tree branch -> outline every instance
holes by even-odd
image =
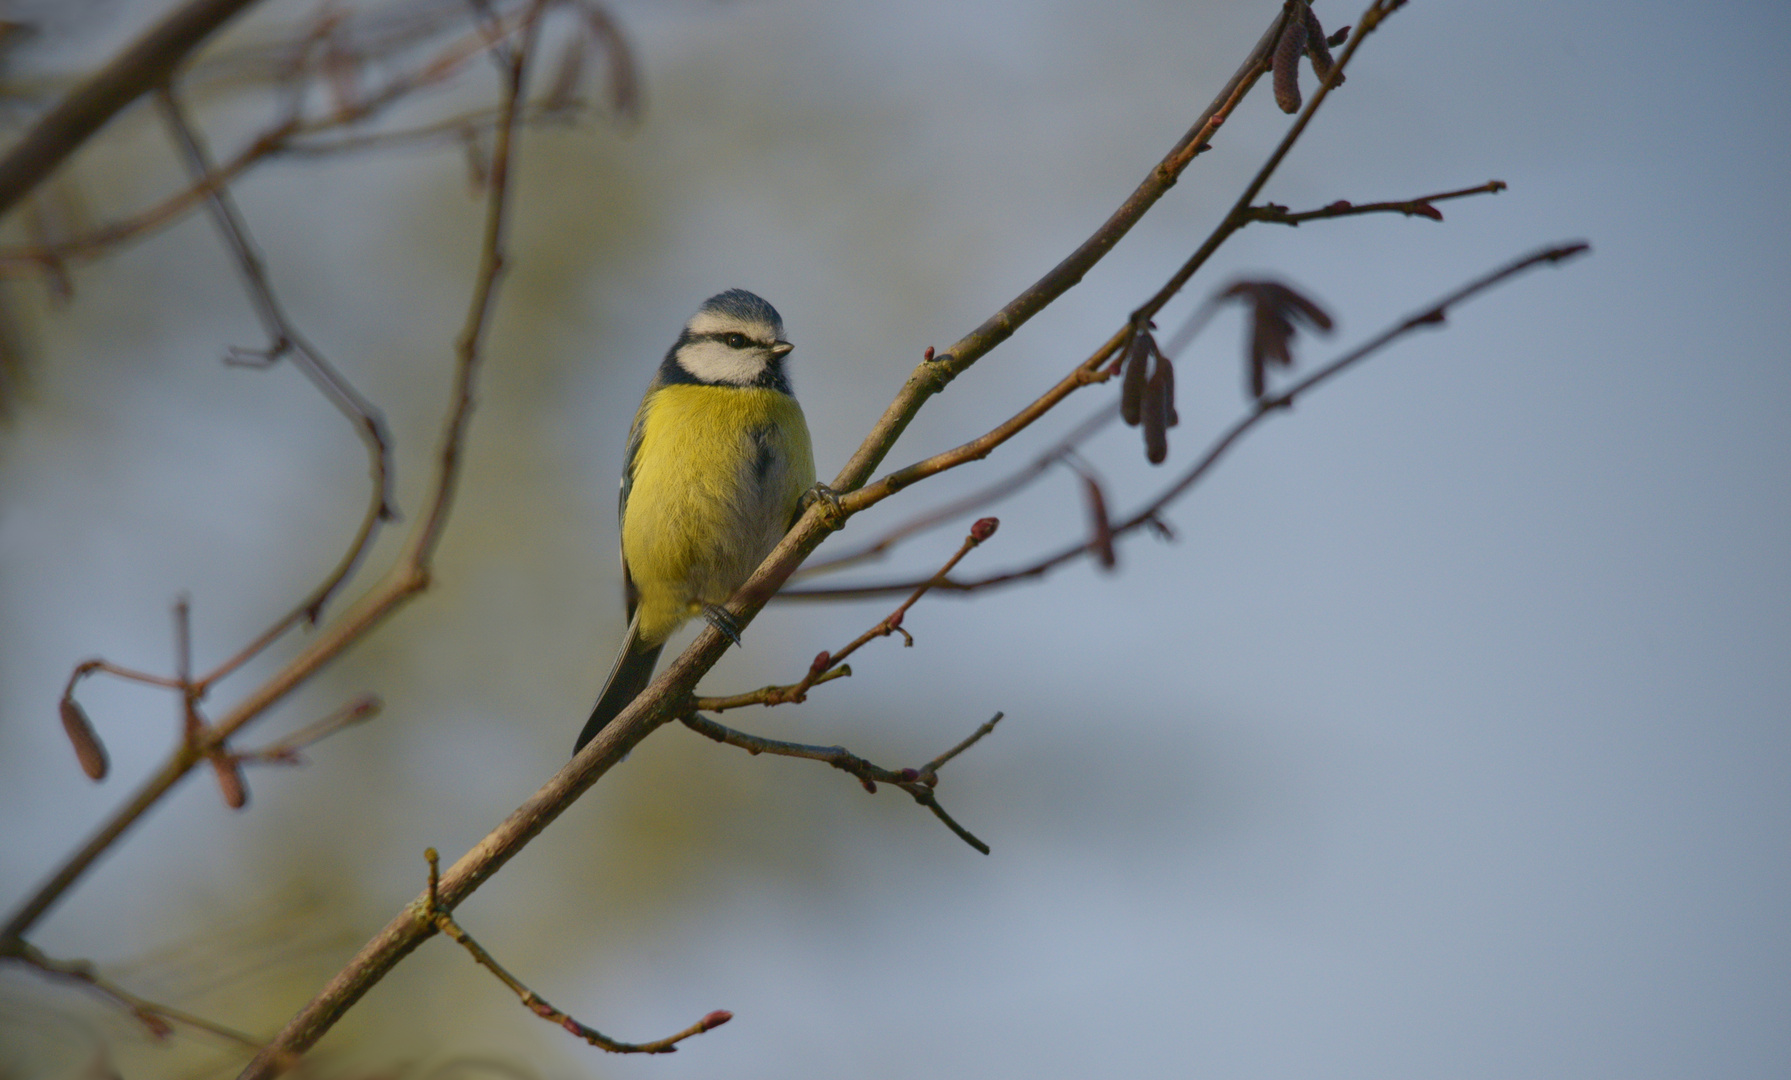
[[[36,122],[0,160],[0,218],[117,113],[145,93],[168,80],[188,55],[223,25],[256,0],[189,0],[132,43],[124,52],[75,89]]]

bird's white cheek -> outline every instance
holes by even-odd
[[[718,342],[702,341],[686,346],[678,355],[679,364],[700,382],[723,383],[743,386],[752,384],[764,371],[764,363],[755,350],[734,349]]]

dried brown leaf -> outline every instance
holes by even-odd
[[[1113,530],[1102,488],[1092,476],[1084,474],[1082,478],[1084,484],[1085,500],[1091,523],[1092,538],[1098,562],[1103,569],[1112,570],[1117,564]]]

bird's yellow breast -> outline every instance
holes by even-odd
[[[661,641],[704,605],[724,602],[782,537],[815,477],[810,439],[801,409],[791,396],[769,389],[673,383],[654,389],[643,402],[636,421],[640,441],[630,465],[631,481],[622,511],[622,549],[625,568],[638,593],[642,635],[649,641]]]

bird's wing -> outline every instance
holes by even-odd
[[[626,517],[627,507],[633,484],[636,460],[642,443],[643,421],[647,403],[660,386],[660,381],[656,378],[644,397],[631,423],[620,484],[618,508],[618,543],[622,524]],[[632,579],[625,554],[621,558],[623,575],[625,610],[627,617],[632,620],[639,598],[639,591]]]

